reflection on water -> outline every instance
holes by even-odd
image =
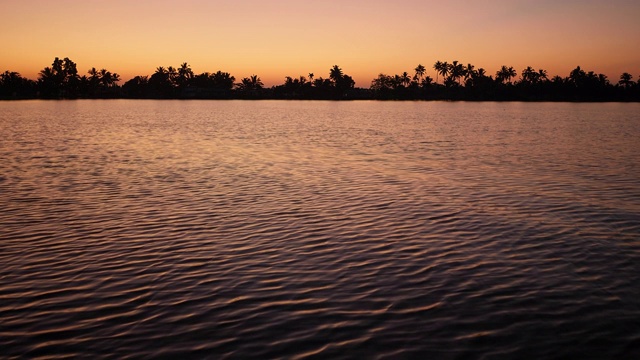
[[[4,356],[36,356],[231,357],[403,358],[427,355],[436,358],[630,358],[640,354],[640,261],[640,141],[640,104],[597,104],[215,101],[30,101],[0,103],[0,321],[0,347]]]

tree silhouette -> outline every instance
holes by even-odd
[[[545,81],[549,79],[548,78],[547,71],[543,69],[539,69],[538,72],[538,77],[541,81]]]
[[[262,89],[263,84],[259,77],[256,75],[251,75],[250,77],[246,77],[241,80],[240,79],[240,83],[236,84],[236,87],[241,90],[247,91],[252,90],[257,90]]]
[[[157,98],[168,98],[173,97],[173,87],[168,70],[162,66],[159,66],[149,79],[148,83],[148,87],[150,92],[148,97]]]
[[[68,58],[60,59],[56,57],[53,62],[51,67],[47,67],[40,71],[39,74],[38,83],[45,98],[73,98],[77,97],[80,84],[80,78],[78,75],[76,64]]]
[[[586,72],[581,69],[580,66],[578,66],[570,72],[569,78],[570,82],[579,87],[580,86],[585,82],[586,76]]]
[[[477,71],[475,70],[475,66],[469,63],[466,65],[464,74],[465,84],[469,83],[471,86],[473,83],[472,81],[476,79],[477,75]]]
[[[118,80],[119,82],[119,75],[116,73],[112,73],[109,71],[105,69],[101,69],[99,73],[100,81],[100,82],[104,87],[106,89],[113,87]]]
[[[450,69],[450,63],[449,65],[446,61],[444,62],[437,61],[434,65],[434,69],[436,70],[436,73],[443,76],[443,81],[449,73]],[[437,83],[438,78],[437,76],[436,81]]]
[[[522,71],[521,76],[521,82],[527,84],[534,84],[538,82],[539,76],[538,72],[531,67],[532,66],[528,66]]]
[[[457,81],[459,85],[460,83],[460,79],[465,76],[465,69],[464,65],[461,64],[454,60],[451,64],[448,64],[449,75],[452,81]]]
[[[414,74],[404,73],[393,75],[380,74],[371,81],[370,89],[357,89],[352,77],[345,74],[337,64],[331,67],[327,78],[315,78],[314,73],[297,77],[285,77],[285,84],[266,89],[257,74],[243,78],[236,85],[235,77],[226,72],[203,73],[195,75],[186,61],[176,68],[159,66],[151,76],[136,76],[125,83],[122,87],[117,86],[121,76],[106,69],[90,68],[84,76],[79,76],[76,64],[68,58],[55,58],[51,65],[44,68],[38,73],[37,82],[21,77],[19,73],[8,71],[0,74],[0,99],[34,98],[123,97],[148,98],[263,98],[319,99],[361,99],[365,98],[398,99],[505,100],[544,101],[640,101],[640,81],[636,82],[631,74],[626,72],[621,75],[619,81],[611,83],[606,75],[584,70],[578,66],[564,78],[558,75],[550,77],[545,70],[528,66],[521,71],[521,77],[512,84],[512,79],[518,75],[513,67],[502,66],[495,74],[495,80],[482,68],[477,69],[471,64],[464,65],[456,60],[451,63],[436,61],[433,67],[436,71],[436,86],[433,86],[433,79],[426,75],[426,68],[419,63],[414,69]],[[437,84],[439,76],[443,77],[443,86]]]
[[[426,69],[423,65],[419,64],[418,64],[414,70],[415,71],[414,80],[417,81],[422,81],[424,75],[426,71]]]
[[[191,68],[186,61],[185,63],[184,61],[178,69],[177,79],[177,83],[178,87],[183,88],[189,85],[189,83],[194,76],[194,74]]]
[[[137,76],[124,83],[122,87],[124,93],[127,97],[136,98],[149,98],[149,91],[148,87],[149,81],[149,76]]]
[[[173,85],[177,86],[178,85],[177,80],[178,76],[178,72],[175,67],[170,66],[168,67],[167,68],[167,72],[169,80],[172,84]]]
[[[242,78],[240,83],[235,84],[236,88],[242,95],[255,97],[259,95],[258,91],[262,89],[264,84],[257,75],[253,75],[249,77]]]
[[[517,75],[517,74],[516,70],[512,67],[508,67],[504,65],[496,72],[496,78],[499,82],[504,83],[510,84],[511,83],[511,79]]]
[[[341,80],[343,76],[343,72],[341,68],[337,65],[335,65],[330,69],[330,73],[329,78],[336,83]]]
[[[7,71],[0,74],[0,98],[27,98],[35,96],[36,92],[36,84],[34,81],[24,78],[17,72]]]
[[[400,77],[400,82],[404,87],[408,87],[411,81],[411,79],[408,73],[405,70]]]
[[[622,86],[626,89],[630,87],[633,83],[632,78],[633,78],[631,74],[626,72],[622,73],[624,74],[621,74],[618,84]]]
[[[349,76],[344,74],[342,70],[338,65],[334,65],[330,70],[329,77],[333,84],[336,90],[335,95],[341,98],[346,96],[346,91],[353,88],[355,84],[354,80]]]

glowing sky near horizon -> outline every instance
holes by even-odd
[[[119,73],[124,81],[136,75],[151,75],[157,66],[177,66],[186,61],[196,73],[221,70],[229,72],[238,79],[257,73],[268,86],[282,83],[285,76],[297,77],[312,72],[317,77],[327,77],[330,67],[336,64],[355,79],[357,86],[368,87],[377,73],[398,74],[406,71],[411,73],[419,62],[427,67],[427,74],[435,78],[433,62],[456,60],[484,68],[492,75],[502,65],[514,66],[519,74],[526,65],[546,69],[550,75],[565,76],[578,65],[584,69],[606,74],[615,82],[622,72],[630,72],[637,81],[640,72],[640,0],[496,0],[492,1],[362,0],[303,1],[299,0],[108,0],[0,0],[0,42],[3,48],[0,57],[0,71],[18,71],[24,76],[35,79],[39,70],[50,65],[54,57],[70,57],[83,75],[90,67],[103,68]]]

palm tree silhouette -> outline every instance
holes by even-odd
[[[334,81],[335,83],[339,82],[342,78],[343,76],[343,72],[341,68],[337,65],[334,65],[330,70],[330,79]]]
[[[537,83],[539,78],[539,73],[530,66],[528,66],[522,71],[521,76],[521,80],[523,83],[530,84]]]
[[[99,74],[98,70],[94,67],[92,67],[88,72],[89,76],[90,75],[89,79],[91,80],[95,79],[99,79]]]
[[[253,76],[243,78],[239,84],[235,84],[238,89],[238,90],[245,91],[251,91],[258,90],[262,89],[264,84],[263,83],[260,78],[256,75],[251,75]],[[286,81],[292,80],[289,76]]]
[[[632,79],[633,77],[630,73],[624,72],[625,73],[621,74],[618,84],[622,85],[625,89],[631,86],[633,83]]]
[[[540,81],[544,81],[548,80],[548,78],[547,71],[543,69],[539,69],[538,74],[538,78],[539,76]]]
[[[178,76],[178,72],[177,71],[174,67],[170,66],[167,69],[167,73],[169,76],[169,80],[174,84],[175,84]]]
[[[114,86],[116,82],[120,81],[120,76],[116,73],[112,73],[107,70],[103,68],[99,72],[99,78],[100,82],[104,87],[105,88],[110,88]]]
[[[446,61],[444,62],[437,61],[434,65],[434,69],[436,70],[436,73],[443,76],[443,80],[449,73],[449,69],[450,65]],[[437,84],[438,79],[438,75],[436,81]]]
[[[465,80],[471,79],[475,79],[477,75],[477,71],[475,70],[475,66],[469,63],[468,63],[465,69],[465,73],[464,76]]]
[[[39,78],[43,80],[50,79],[48,78],[52,78],[56,75],[51,67],[45,67],[44,69],[39,72]]]
[[[262,89],[264,85],[260,78],[256,75],[252,75],[250,78],[252,85],[255,89]]]
[[[414,80],[419,81],[421,81],[426,71],[426,69],[423,65],[419,64],[418,64],[416,68],[413,70],[415,71]]]
[[[180,87],[184,87],[188,85],[188,84],[194,76],[194,74],[191,68],[188,64],[189,63],[185,62],[181,64],[180,68],[178,68],[177,80],[178,84]]]
[[[408,73],[405,71],[400,77],[400,81],[404,87],[407,87],[411,81],[411,79]]]
[[[517,74],[516,70],[512,67],[508,67],[504,65],[496,73],[496,80],[497,80],[504,83],[505,82],[510,83],[511,78],[515,77]]]
[[[460,85],[460,78],[462,78],[465,74],[465,69],[464,65],[457,63],[459,62],[455,60],[450,64],[449,65],[448,64],[450,77],[454,80],[457,80]]]
[[[580,68],[580,66],[578,66],[570,72],[569,79],[572,82],[577,86],[581,86],[583,82],[586,77],[587,76],[585,71]]]

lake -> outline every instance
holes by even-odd
[[[326,358],[549,359],[631,359],[640,357],[640,103],[523,103],[413,102],[81,100],[0,102],[0,346],[2,357],[216,358]]]

